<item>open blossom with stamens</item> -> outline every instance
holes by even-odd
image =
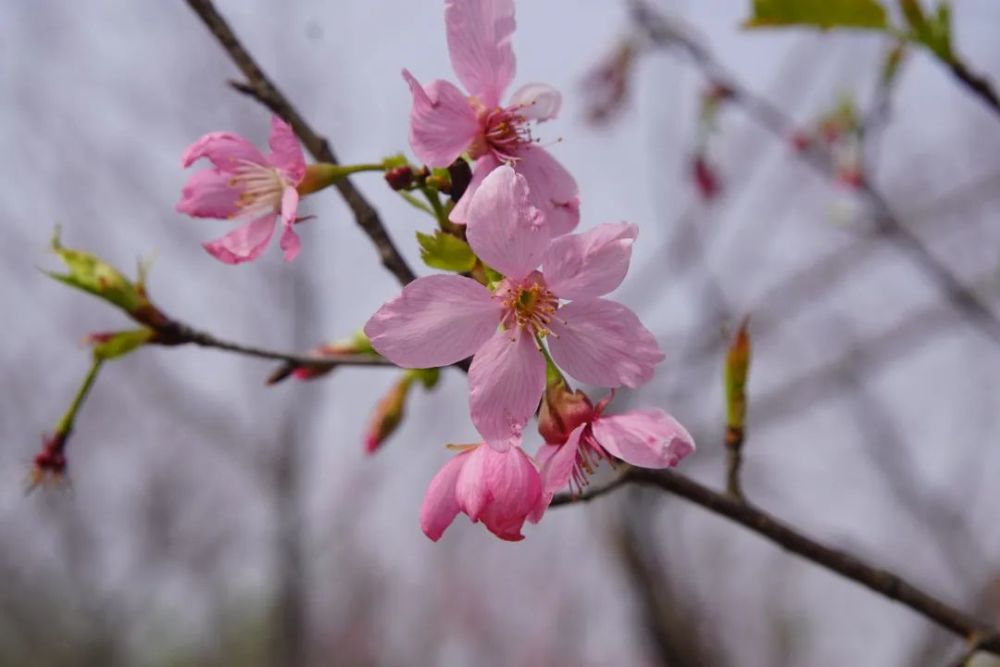
[[[450,216],[452,221],[464,224],[467,220],[469,199],[488,174],[500,164],[509,163],[529,181],[532,204],[542,212],[554,235],[572,232],[579,220],[578,189],[573,177],[545,150],[531,138],[530,124],[555,118],[561,104],[560,93],[546,84],[534,83],[524,85],[513,93],[506,106],[501,106],[500,99],[514,77],[515,61],[510,41],[515,28],[513,0],[445,0],[448,48],[455,73],[468,92],[468,97],[452,83],[438,79],[423,87],[408,70],[402,71],[413,95],[410,135],[411,146],[419,159],[431,167],[446,167],[465,152],[476,161],[471,182]]]
[[[534,463],[518,443],[502,452],[482,443],[467,447],[444,466],[430,482],[421,510],[421,528],[430,539],[437,541],[459,512],[465,513],[473,522],[482,522],[492,533],[504,540],[515,541],[523,539],[521,530],[525,520],[537,521],[544,511],[541,479]]]
[[[536,455],[543,482],[544,506],[548,505],[555,493],[568,485],[576,493],[588,484],[589,477],[602,460],[619,459],[639,467],[656,469],[673,467],[696,449],[693,438],[677,420],[660,409],[635,410],[618,415],[604,416],[603,412],[613,397],[613,392],[595,406],[580,392],[570,393],[564,386],[550,385],[538,427],[546,441]]]
[[[269,142],[271,153],[266,156],[244,138],[228,132],[215,132],[204,135],[187,149],[181,159],[185,169],[201,158],[207,158],[213,166],[194,173],[183,188],[181,198],[176,207],[179,212],[195,217],[237,219],[246,222],[221,238],[203,244],[204,249],[218,259],[230,265],[255,260],[267,246],[273,236],[279,215],[283,224],[280,246],[287,261],[293,260],[300,250],[300,239],[293,229],[299,200],[298,186],[305,176],[306,166],[301,148],[290,126],[277,116],[272,118]]]
[[[538,405],[545,386],[546,361],[539,347],[545,339],[554,362],[579,381],[604,387],[637,386],[651,379],[653,366],[664,359],[655,339],[630,309],[601,297],[615,289],[626,276],[637,227],[626,223],[606,223],[584,233],[551,238],[540,212],[530,202],[525,178],[506,165],[494,170],[484,181],[470,203],[467,240],[480,259],[506,276],[493,292],[469,277],[438,275],[421,278],[406,286],[401,295],[383,305],[366,324],[365,331],[376,351],[400,366],[414,369],[448,365],[474,355],[469,372],[471,418],[486,442],[502,451],[515,442]]]

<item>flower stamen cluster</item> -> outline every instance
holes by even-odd
[[[246,216],[253,216],[270,212],[280,213],[282,196],[286,188],[295,186],[281,175],[277,168],[259,164],[243,159],[238,161],[238,165],[229,181],[229,187],[238,189],[240,193],[236,201],[237,209],[228,215],[230,219]]]
[[[542,338],[552,333],[549,326],[559,305],[559,298],[547,288],[541,273],[536,271],[520,282],[505,281],[496,292],[495,296],[501,299],[505,312],[500,324],[507,329],[517,327],[537,337]]]

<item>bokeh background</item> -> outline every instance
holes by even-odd
[[[396,377],[391,369],[343,369],[320,381],[265,387],[269,364],[194,347],[144,350],[106,367],[72,435],[70,484],[24,495],[31,457],[70,399],[88,364],[83,335],[124,325],[117,312],[40,274],[56,260],[45,249],[57,223],[68,246],[91,250],[124,269],[153,254],[150,294],[167,312],[220,336],[279,349],[298,350],[354,332],[398,287],[332,190],[308,199],[303,252],[290,266],[274,251],[249,266],[227,267],[203,253],[198,242],[223,234],[225,222],[187,219],[173,211],[184,179],[178,156],[196,136],[222,128],[265,142],[269,113],[225,85],[238,72],[184,3],[9,1],[0,4],[0,118],[4,396],[0,412],[0,665],[50,665],[675,665],[806,666],[942,664],[962,643],[911,612],[793,556],[728,522],[662,493],[623,491],[584,506],[556,508],[518,544],[503,543],[460,517],[437,545],[419,531],[418,508],[427,482],[450,455],[443,443],[474,441],[461,373],[445,371],[434,393],[414,392],[404,426],[374,457],[361,450],[367,414]],[[651,52],[635,61],[622,111],[600,127],[587,122],[588,73],[633,31],[625,5],[607,0],[519,2],[516,82],[548,81],[564,92],[563,113],[537,132],[580,182],[584,226],[623,219],[641,226],[631,274],[614,296],[637,310],[668,353],[653,382],[617,403],[661,405],[689,427],[700,446],[682,471],[717,488],[723,484],[722,360],[729,335],[748,313],[754,342],[744,489],[759,504],[816,537],[912,578],[946,600],[993,623],[1000,594],[998,351],[892,242],[876,235],[864,202],[805,167],[786,142],[759,129],[738,108],[723,108],[707,148],[723,188],[706,203],[690,178],[705,79],[674,53]],[[399,70],[408,66],[420,79],[451,78],[440,2],[226,1],[219,7],[266,70],[346,162],[369,162],[406,149],[409,96]],[[996,312],[1000,286],[1000,122],[925,53],[907,58],[879,141],[873,178],[908,227]],[[654,6],[683,23],[744,83],[807,126],[849,94],[863,110],[871,105],[887,40],[872,35],[741,31],[750,1],[663,2]],[[954,2],[957,48],[981,71],[1000,78],[1000,6],[991,0]],[[421,266],[412,234],[432,226],[373,174],[355,178],[413,265]]]

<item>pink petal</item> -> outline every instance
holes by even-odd
[[[665,358],[654,337],[642,324],[632,311],[618,303],[602,299],[574,301],[558,309],[549,326],[553,335],[548,337],[549,349],[556,364],[578,380],[591,385],[613,388],[623,385],[634,388],[648,381],[652,376],[654,366]]]
[[[473,522],[479,521],[481,515],[487,505],[493,498],[487,482],[485,468],[487,461],[485,457],[490,447],[479,445],[469,453],[456,480],[455,494],[457,503],[461,511],[467,514]]]
[[[276,115],[271,118],[271,133],[269,139],[269,145],[272,152],[269,158],[269,163],[280,170],[293,185],[298,185],[302,180],[305,174],[306,166],[302,148],[290,125]]]
[[[502,165],[491,172],[483,181],[473,196],[468,208],[467,241],[480,259],[509,278],[521,278],[532,272],[541,262],[543,254],[550,238],[549,230],[538,210],[530,204],[527,185],[524,178],[516,173],[510,166]]]
[[[400,295],[384,304],[367,322],[365,330],[375,350],[403,368],[427,368],[448,365],[472,355],[495,333],[502,314],[502,306],[487,289],[472,279],[453,275],[434,275],[417,279],[406,286]]]
[[[545,444],[539,451],[536,458],[540,467],[543,487],[544,506],[547,507],[555,493],[567,486],[575,466],[577,453],[581,436],[588,424],[582,424],[572,431],[566,443],[562,445]]]
[[[447,0],[445,15],[448,45],[453,67],[458,77],[470,94],[478,98],[482,105],[488,108],[497,107],[502,94],[513,78],[515,70],[515,60],[510,42],[515,26],[513,0]]]
[[[256,259],[267,246],[274,232],[276,221],[276,214],[270,213],[238,227],[221,238],[203,244],[204,248],[216,258],[228,264],[238,264]]]
[[[499,450],[505,450],[520,439],[524,426],[537,409],[545,384],[545,361],[532,336],[519,328],[498,332],[475,353],[469,372],[470,408],[472,421],[486,442]]]
[[[657,409],[648,409],[596,419],[592,425],[594,438],[608,453],[633,465],[646,468],[665,468],[674,466],[695,450],[694,440],[682,425],[664,411]]]
[[[195,217],[216,218],[225,219],[235,215],[240,211],[237,202],[241,194],[241,188],[230,186],[232,176],[213,168],[208,168],[193,173],[182,189],[181,199],[176,206],[176,211]]]
[[[188,147],[182,156],[182,166],[186,168],[202,157],[206,157],[213,163],[215,167],[223,171],[232,172],[240,162],[245,161],[262,165],[267,163],[264,157],[256,147],[245,139],[235,134],[227,132],[212,132],[201,137]]]
[[[281,205],[281,217],[283,225],[283,231],[278,244],[284,252],[284,261],[292,261],[298,254],[301,248],[301,240],[293,228],[296,218],[299,196],[297,190],[293,187],[289,187],[284,190]]]
[[[579,224],[579,201],[577,184],[569,172],[544,149],[534,144],[529,144],[523,146],[518,153],[518,159],[515,163],[516,170],[526,178],[531,194],[531,201],[543,214],[553,237],[570,232]]]
[[[538,122],[543,122],[555,118],[560,110],[562,100],[559,91],[549,85],[541,83],[530,83],[521,87],[513,93],[508,103],[508,108],[518,107],[517,113],[523,117]]]
[[[487,175],[488,175],[502,163],[491,153],[488,153],[476,161],[473,169],[472,178],[464,193],[449,215],[450,221],[459,224],[467,224],[468,208],[473,196]]]
[[[476,113],[460,90],[451,83],[441,80],[432,81],[425,89],[405,68],[402,75],[410,87],[413,99],[410,117],[410,142],[416,156],[424,163],[433,167],[447,167],[467,149],[481,129]]]
[[[432,541],[437,541],[454,519],[460,510],[456,497],[456,482],[471,452],[463,452],[446,463],[430,482],[422,504],[420,517],[421,529]]]
[[[479,518],[488,529],[501,539],[515,541],[523,539],[522,528],[525,521],[541,508],[542,488],[539,474],[534,464],[520,446],[514,446],[504,452],[499,452],[489,447],[479,447],[483,452],[485,481],[491,500],[484,508]]]
[[[605,295],[619,286],[628,271],[633,242],[638,233],[638,226],[626,223],[605,223],[583,233],[559,236],[551,242],[544,255],[544,273],[547,285],[557,295],[566,300],[594,298]]]

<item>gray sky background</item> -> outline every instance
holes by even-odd
[[[321,382],[263,387],[267,364],[200,349],[150,349],[107,366],[72,436],[72,489],[24,497],[22,482],[41,435],[53,426],[87,367],[82,335],[126,324],[107,307],[45,278],[36,267],[55,265],[45,248],[56,223],[65,241],[130,270],[138,256],[156,255],[149,282],[152,298],[170,314],[221,336],[284,350],[348,335],[398,289],[333,191],[310,197],[304,207],[318,218],[300,228],[304,252],[288,266],[274,248],[253,264],[230,268],[210,258],[197,244],[226,232],[226,222],[187,219],[172,210],[187,174],[178,165],[182,149],[204,132],[228,128],[263,144],[269,113],[224,85],[236,70],[183,3],[12,1],[0,4],[0,152],[6,157],[0,207],[6,231],[0,291],[7,315],[2,358],[6,393],[0,413],[0,532],[7,571],[25,586],[49,576],[79,578],[103,612],[119,614],[135,638],[197,645],[214,611],[262,599],[272,580],[275,507],[270,495],[271,461],[291,422],[302,443],[303,531],[316,636],[339,632],[352,594],[378,587],[387,655],[401,656],[432,613],[444,664],[473,664],[492,636],[497,664],[550,664],[560,631],[575,637],[578,665],[645,664],[636,611],[607,542],[623,499],[552,511],[520,544],[504,544],[460,517],[438,545],[419,533],[418,510],[426,483],[449,456],[443,443],[473,441],[464,376],[446,371],[436,392],[414,394],[406,424],[376,457],[363,456],[361,441],[368,412],[395,377],[390,370],[344,370]],[[746,486],[755,501],[814,535],[899,571],[969,610],[997,568],[996,501],[999,356],[995,347],[943,307],[940,295],[904,257],[883,245],[836,276],[836,284],[790,312],[777,306],[790,276],[859,239],[865,221],[836,222],[834,211],[856,205],[796,162],[789,149],[752,126],[738,110],[725,110],[711,149],[727,189],[722,202],[705,208],[686,179],[702,80],[692,69],[661,53],[641,60],[629,109],[610,127],[586,126],[580,79],[626,30],[624,5],[606,0],[521,0],[514,43],[520,83],[544,81],[564,91],[563,115],[537,131],[575,176],[581,190],[583,226],[624,219],[641,226],[631,275],[617,294],[661,337],[668,359],[650,385],[626,400],[661,405],[691,427],[701,448],[683,471],[714,486],[721,483],[722,402],[719,360],[692,365],[685,354],[735,320],[703,321],[704,279],[676,273],[663,254],[685,211],[693,218],[729,307],[766,331],[754,353]],[[658,505],[654,525],[675,576],[701,610],[695,624],[727,634],[726,645],[747,646],[736,665],[775,665],[774,618],[793,630],[797,666],[900,664],[929,630],[919,617],[678,500]],[[422,81],[453,78],[445,44],[440,2],[258,2],[219,2],[241,39],[346,163],[372,161],[407,148],[408,91],[399,72],[406,66]],[[1000,233],[991,199],[1000,181],[998,122],[924,53],[915,53],[903,73],[876,180],[939,257],[997,307]],[[845,91],[868,101],[885,42],[873,36],[740,31],[750,1],[660,2],[695,28],[739,78],[807,123]],[[781,404],[755,426],[755,400],[810,373],[918,311],[937,308],[938,332],[875,361],[861,357],[861,373],[813,400]],[[985,556],[971,573],[934,546],[938,534],[904,506],[872,459],[881,453],[913,473],[921,491],[960,509]],[[969,63],[1000,78],[1000,6],[988,0],[955,2],[956,42]],[[413,265],[425,273],[411,236],[432,226],[371,174],[356,179]],[[929,216],[918,211],[947,192],[992,177],[995,186],[971,205]],[[859,416],[859,403],[893,413],[902,449],[889,452]],[[68,566],[59,516],[78,515],[78,547],[90,553],[85,573]],[[147,553],[144,526],[168,520],[170,543]],[[171,488],[169,520],[155,513],[159,488]],[[154,563],[157,575],[135,578]]]

